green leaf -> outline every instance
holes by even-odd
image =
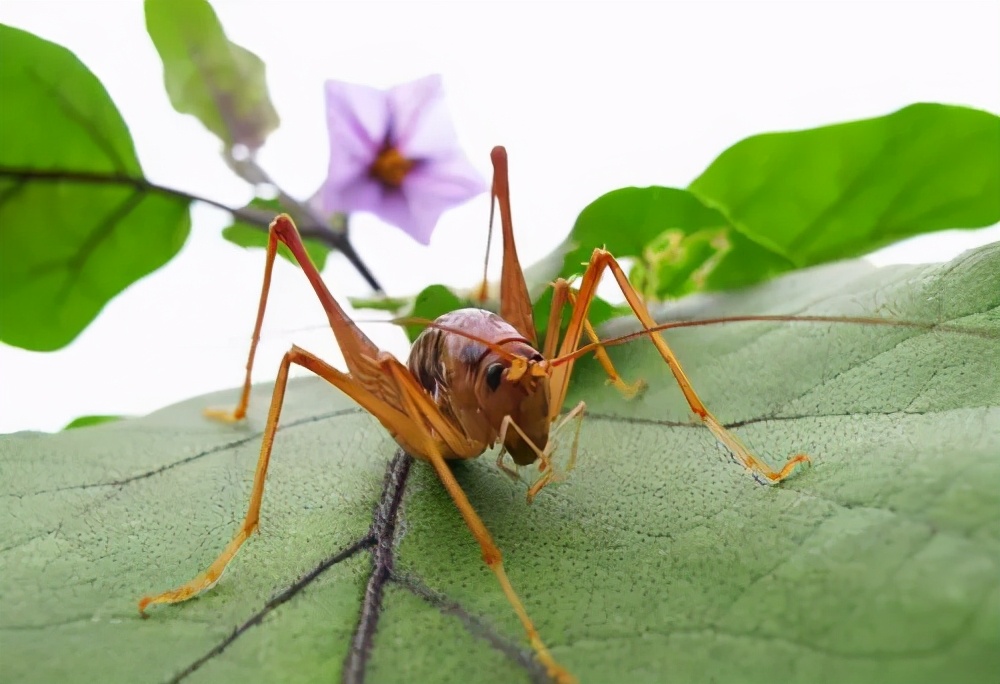
[[[414,298],[401,297],[403,298],[391,297],[382,295],[374,297],[355,297],[349,298],[352,307],[356,309],[367,309],[381,311],[385,311],[394,314],[398,314],[408,306],[412,304]]]
[[[706,429],[695,425],[663,362],[644,341],[611,349],[624,377],[649,381],[647,394],[629,403],[621,399],[592,363],[578,372],[570,401],[587,400],[576,470],[527,506],[523,487],[496,470],[492,455],[453,466],[457,478],[504,553],[505,567],[553,654],[585,682],[989,683],[1000,666],[1000,297],[1000,245],[990,245],[946,265],[874,268],[860,262],[840,263],[779,278],[746,293],[684,300],[670,310],[705,315],[744,313],[880,314],[988,331],[986,336],[838,323],[756,323],[673,330],[667,336],[707,405],[772,465],[801,450],[814,461],[779,487],[760,486],[722,453]],[[236,401],[237,390],[196,399],[143,418],[52,435],[22,434],[0,437],[0,606],[0,642],[10,681],[164,682],[197,664],[189,681],[330,681],[340,679],[373,568],[368,550],[332,564],[311,580],[306,573],[368,534],[394,444],[377,422],[325,383],[311,377],[290,382],[271,464],[260,527],[214,589],[194,601],[136,616],[134,599],[186,580],[213,560],[242,520],[270,394],[269,386],[255,387],[247,423],[227,426],[203,420],[201,408]],[[366,681],[538,682],[522,630],[450,499],[425,464],[417,462],[409,475],[392,545],[395,576],[386,587]],[[298,582],[305,588],[280,605],[274,597]]]
[[[405,317],[414,317],[429,320],[434,320],[445,313],[476,305],[472,302],[459,296],[443,285],[430,285],[417,294],[408,312]],[[404,330],[411,343],[426,327],[422,325],[403,325]]]
[[[237,219],[233,223],[222,230],[223,238],[241,247],[266,249],[269,237],[268,230],[260,224],[253,224]],[[260,212],[265,221],[270,221],[276,215],[285,210],[277,200],[269,200],[255,197],[241,212]],[[303,244],[307,253],[319,272],[325,268],[327,256],[331,250],[327,245],[315,239],[303,238]],[[297,262],[289,249],[283,244],[279,242],[278,247],[278,254],[297,266]]]
[[[917,104],[887,116],[802,131],[761,135],[745,139],[724,152],[687,190],[661,187],[625,188],[605,194],[583,209],[567,241],[555,251],[565,255],[560,275],[580,274],[593,249],[604,246],[618,258],[636,258],[630,277],[648,300],[663,299],[695,292],[732,289],[761,282],[789,270],[861,255],[902,239],[934,230],[983,227],[1000,221],[1000,118],[987,112],[947,105]]]
[[[230,148],[237,143],[252,149],[258,149],[279,125],[279,118],[269,98],[265,76],[265,65],[257,55],[228,40],[211,5],[204,0],[146,0],[144,4],[147,30],[164,64],[164,83],[172,104],[178,112],[194,115]]]
[[[718,212],[705,206],[697,197],[685,190],[662,187],[637,188],[629,187],[609,192],[585,207],[577,219],[564,247],[567,251],[559,275],[569,277],[583,272],[595,248],[603,247],[619,258],[640,256],[644,247],[670,228],[691,231],[721,228],[727,225],[725,218]]]
[[[745,235],[801,267],[864,254],[907,237],[943,229],[984,227],[1000,221],[1000,117],[984,111],[940,104],[915,104],[886,116],[795,132],[764,134],[745,139],[724,152],[690,187],[691,191],[727,216]]]
[[[106,423],[122,420],[124,416],[116,415],[88,415],[76,418],[69,422],[62,430],[68,430],[94,426]]]
[[[371,309],[391,312],[399,318],[419,318],[427,320],[434,320],[443,314],[463,308],[482,308],[499,312],[499,303],[490,299],[485,302],[473,300],[466,293],[458,292],[440,284],[429,286],[413,297],[399,298],[350,298],[351,305],[357,309]],[[533,314],[540,344],[546,338],[553,291],[547,287],[533,305]],[[615,306],[597,296],[592,301],[587,317],[593,325],[597,326],[629,309]],[[415,340],[426,326],[420,325],[402,325],[410,342]],[[561,329],[565,329],[568,325],[572,309],[568,306],[563,309]]]
[[[188,201],[153,191],[145,181],[127,127],[101,83],[70,51],[23,31],[0,25],[3,57],[0,61],[0,90],[3,94],[0,118],[4,139],[0,149],[0,341],[36,351],[49,351],[68,345],[97,315],[106,303],[130,284],[165,264],[181,249],[190,229]]]
[[[646,188],[624,188],[607,193],[590,204],[581,212],[566,242],[558,249],[566,252],[559,275],[567,277],[583,273],[595,247],[604,247],[618,259],[636,258],[630,279],[648,300],[679,296],[697,291],[730,289],[762,280],[793,268],[792,263],[733,230],[726,218],[687,190],[654,186]]]

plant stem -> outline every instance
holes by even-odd
[[[231,207],[219,201],[153,183],[144,178],[112,173],[59,170],[47,170],[4,166],[0,164],[0,179],[13,179],[17,184],[29,181],[44,182],[60,182],[65,181],[86,184],[127,186],[143,192],[156,193],[173,197],[189,202],[200,202],[229,212],[234,218],[267,231],[272,216],[258,210]],[[292,198],[279,189],[279,197],[283,205],[289,207],[290,211],[299,223],[300,233],[304,239],[314,239],[342,253],[376,293],[382,293],[383,289],[356,252],[349,241],[346,230],[342,233],[334,231],[323,222],[309,206]],[[260,181],[272,184],[270,180]]]

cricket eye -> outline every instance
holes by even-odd
[[[491,391],[495,391],[499,386],[504,366],[500,363],[493,363],[487,368],[485,376],[486,382]]]

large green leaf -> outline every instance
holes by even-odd
[[[131,283],[162,266],[179,251],[190,229],[187,200],[152,191],[143,177],[127,127],[101,83],[69,50],[22,31],[0,25],[0,40],[3,55],[0,61],[0,130],[4,131],[0,152],[0,341],[41,352],[68,345],[96,316],[105,304]]]
[[[279,126],[279,118],[269,98],[266,82],[265,65],[257,55],[228,40],[215,12],[206,0],[145,0],[147,30],[163,62],[165,86],[172,104],[177,111],[194,115],[229,147],[239,143],[255,150],[263,144],[270,133]]]
[[[757,283],[789,270],[864,254],[904,238],[941,229],[982,227],[1000,222],[1000,118],[990,113],[957,106],[921,103],[881,117],[806,130],[752,136],[725,150],[687,190],[659,187],[619,189],[601,196],[581,212],[568,239],[556,252],[565,254],[559,275],[579,274],[593,249],[603,244],[618,257],[635,257],[635,266],[630,276],[649,299],[662,299],[699,291],[725,290]]]
[[[613,349],[623,375],[651,382],[645,396],[626,404],[591,364],[580,370],[570,401],[588,400],[576,471],[527,506],[523,486],[510,482],[487,458],[454,466],[457,477],[504,552],[506,568],[555,656],[587,682],[992,682],[1000,665],[1000,245],[991,245],[943,266],[876,268],[848,262],[787,276],[745,293],[681,302],[684,312],[705,315],[744,313],[856,314],[871,312],[992,332],[982,335],[846,324],[744,324],[672,331],[667,335],[708,405],[770,463],[804,449],[815,463],[778,487],[760,486],[722,454],[706,429],[694,425],[663,364],[644,341]],[[270,387],[256,387],[246,425],[220,425],[201,419],[200,408],[235,400],[236,391],[195,399],[144,418],[51,435],[23,434],[0,438],[0,645],[5,679],[12,681],[160,682],[183,674],[186,681],[330,681],[339,679],[373,572],[369,550],[334,563],[334,555],[369,535],[377,502],[376,530],[396,529],[396,542],[379,546],[380,559],[395,566],[384,595],[366,681],[537,681],[521,629],[451,502],[427,466],[393,460],[391,481],[406,479],[406,494],[396,514],[380,485],[395,445],[375,421],[323,382],[303,378],[289,387],[262,512],[262,526],[217,587],[196,601],[155,611],[147,621],[135,615],[135,597],[185,580],[215,557],[243,515]]]
[[[759,135],[743,140],[722,153],[689,189],[730,218],[741,231],[801,267],[863,254],[906,237],[943,229],[984,227],[1000,221],[1000,117],[984,111],[940,104],[916,104],[882,117],[794,132]]]

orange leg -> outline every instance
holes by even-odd
[[[518,259],[513,233],[508,177],[507,156],[504,148],[497,146],[491,152],[491,158],[494,168],[492,195],[499,205],[501,220],[503,247],[503,258],[501,280],[500,315],[530,342],[537,347],[537,332],[534,325],[532,306],[523,272]],[[492,225],[492,203],[491,205],[491,227]]]
[[[235,536],[209,568],[188,582],[172,590],[140,599],[140,613],[151,605],[183,602],[214,586],[242,545],[258,528],[264,485],[285,392],[290,365],[294,363],[312,371],[343,391],[374,416],[417,457],[430,462],[481,548],[484,561],[496,577],[505,595],[518,616],[539,659],[555,682],[567,683],[577,681],[552,658],[505,573],[501,553],[445,462],[442,451],[452,449],[445,441],[436,437],[431,426],[440,426],[450,433],[447,422],[404,366],[388,354],[381,353],[376,361],[389,383],[395,386],[403,407],[402,411],[373,394],[354,378],[339,371],[307,351],[294,347],[283,357],[272,398],[246,516]]]
[[[177,588],[157,595],[143,597],[139,603],[140,614],[150,605],[176,603],[190,599],[215,585],[242,545],[258,528],[264,485],[284,397],[290,367],[292,363],[308,368],[349,395],[363,407],[370,410],[377,407],[383,414],[390,410],[395,411],[397,421],[405,420],[404,416],[390,407],[359,385],[349,376],[338,371],[310,353],[294,346],[283,358],[278,373],[263,435],[260,454],[255,472],[249,504],[244,520],[234,537],[217,558],[204,572]]]
[[[290,365],[294,363],[312,371],[343,391],[376,418],[403,447],[413,455],[431,463],[473,535],[481,546],[484,560],[496,577],[526,631],[533,649],[553,680],[562,683],[576,682],[574,678],[554,660],[545,646],[505,573],[500,552],[444,461],[446,453],[460,458],[475,456],[482,452],[483,445],[468,440],[461,431],[444,416],[405,366],[390,355],[379,351],[348,317],[329,292],[305,251],[295,226],[287,215],[280,215],[271,223],[264,279],[242,396],[235,411],[222,415],[229,419],[242,419],[248,402],[252,364],[266,305],[271,273],[279,240],[289,247],[312,285],[328,318],[351,374],[345,374],[300,348],[294,347],[283,357],[272,397],[247,513],[241,526],[232,540],[206,571],[174,590],[142,598],[139,604],[140,613],[150,605],[184,601],[213,586],[247,538],[257,530],[266,474],[285,391]]]
[[[358,375],[364,375],[364,370],[357,367],[362,356],[374,358],[379,350],[345,313],[330,293],[303,246],[295,225],[287,215],[281,213],[270,225],[264,273],[256,320],[253,331],[242,392],[236,408],[230,412],[210,408],[205,413],[210,417],[228,422],[241,420],[245,416],[250,394],[252,370],[264,318],[278,242],[284,243],[292,252],[314,289],[327,317],[350,371]]]
[[[399,440],[415,447],[414,455],[429,462],[454,502],[467,526],[481,547],[483,560],[496,577],[503,591],[518,617],[538,658],[554,681],[567,684],[577,680],[555,661],[544,644],[507,576],[503,567],[502,555],[482,521],[477,514],[446,463],[442,454],[441,445],[433,436],[429,428],[444,420],[436,406],[405,367],[389,355],[383,354],[379,360],[382,367],[395,381],[403,401],[404,410],[412,420],[409,427],[399,434]],[[379,412],[369,409],[378,418]]]
[[[553,283],[554,289],[548,328],[546,335],[544,357],[549,358],[555,357],[559,332],[561,328],[562,310],[568,303],[574,312],[577,308],[577,296],[567,280],[560,278]],[[600,344],[600,339],[589,320],[583,318],[584,331],[591,342],[596,345],[594,349],[595,356],[608,377],[608,382],[627,399],[631,399],[642,393],[646,387],[646,382],[641,379],[629,384],[621,378],[606,351]],[[557,403],[551,404],[561,410],[561,401]]]
[[[540,468],[543,472],[542,476],[529,488],[526,495],[527,503],[531,504],[539,492],[548,484],[561,481],[575,466],[577,456],[579,437],[583,416],[587,405],[582,400],[551,429],[548,441],[544,450],[544,459],[540,456]],[[552,466],[551,457],[557,446],[556,437],[567,424],[575,419],[576,425],[574,438],[566,468],[561,473]],[[527,443],[532,444],[516,425],[511,421],[511,425],[515,427]]]
[[[645,329],[649,330],[657,325],[646,309],[638,293],[633,289],[621,267],[610,253],[602,249],[596,249],[582,278],[577,299],[566,335],[563,340],[556,358],[551,359],[552,373],[550,383],[552,394],[552,410],[557,412],[565,397],[574,361],[573,357],[560,361],[560,357],[571,355],[577,348],[582,334],[588,325],[586,314],[605,269],[610,269],[628,303]],[[791,474],[797,464],[810,462],[805,454],[795,455],[777,472],[753,455],[748,448],[736,435],[725,428],[706,407],[695,391],[675,355],[658,332],[653,332],[648,335],[674,376],[691,409],[733,456],[761,480],[774,483],[779,482]]]
[[[541,490],[550,483],[561,481],[565,475],[575,467],[580,430],[586,405],[582,400],[577,406],[561,418],[550,430],[548,440],[544,448],[539,448],[510,416],[505,416],[498,434],[498,443],[504,444],[508,429],[514,429],[525,443],[534,451],[539,462],[539,470],[544,474],[530,486],[527,495],[527,501],[530,505]],[[560,473],[555,469],[551,455],[556,451],[557,445],[556,437],[570,421],[576,419],[576,429],[570,455],[565,469]],[[504,464],[505,450],[502,448],[497,460],[497,466],[515,481],[520,481],[520,475],[516,465],[513,469]]]

